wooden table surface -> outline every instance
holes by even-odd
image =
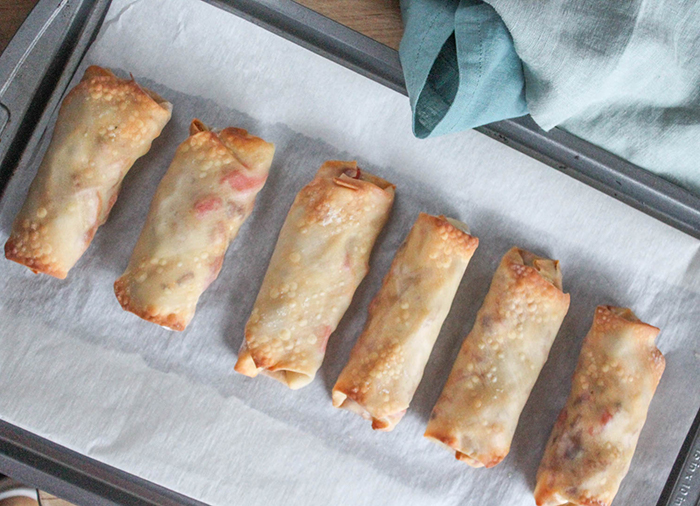
[[[349,2],[345,0],[296,0],[297,2],[372,38],[390,47],[397,49],[403,32],[400,14],[399,0],[353,0]],[[0,0],[0,54],[4,49],[38,0]]]
[[[295,1],[374,39],[397,50],[403,31],[400,12],[399,0],[297,0]]]
[[[0,0],[0,53],[5,49],[12,37],[25,19],[38,0]]]

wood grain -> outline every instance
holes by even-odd
[[[399,6],[399,0],[354,0],[350,3],[346,0],[295,0],[300,4],[367,36],[391,48],[398,49],[403,29],[401,22],[401,10]],[[15,33],[39,0],[0,0],[0,54],[6,48]]]
[[[398,49],[403,31],[403,27],[401,19],[399,0],[295,0],[299,3],[317,12],[394,49]]]
[[[74,506],[73,504],[56,497],[43,491],[39,491],[39,497],[41,502],[41,506]]]
[[[403,32],[400,11],[399,0],[354,0],[350,3],[346,0],[295,0],[299,3],[315,11],[392,48],[397,49]],[[9,42],[38,0],[0,0],[0,54],[5,49]]]
[[[37,500],[26,497],[12,497],[0,500],[0,506],[38,506]]]
[[[2,53],[15,33],[19,28],[37,2],[39,0],[0,0],[0,53]]]

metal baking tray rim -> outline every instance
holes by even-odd
[[[27,166],[51,117],[81,61],[100,29],[111,0],[40,0],[0,58],[0,196],[13,172]],[[684,189],[560,129],[544,132],[528,116],[483,126],[478,130],[545,163],[694,237],[700,238],[700,199]],[[0,419],[0,471],[78,503],[95,505],[108,504],[141,505],[202,505],[194,500],[65,448]],[[237,15],[397,91],[406,95],[403,74],[397,52],[290,0],[203,0]],[[690,429],[656,506],[700,505],[700,410]]]

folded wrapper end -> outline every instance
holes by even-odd
[[[270,167],[275,151],[275,145],[260,138],[250,134],[247,130],[234,127],[228,127],[220,132],[219,136],[221,140],[233,153],[236,158],[243,166],[252,171],[262,166],[266,167],[266,174]]]
[[[157,104],[170,113],[172,113],[173,107],[172,103],[168,102],[165,98],[162,97],[157,93],[152,90],[145,88],[141,86],[137,83],[135,83],[140,89],[157,103]]]
[[[640,323],[641,321],[633,312],[630,308],[617,307],[608,305],[599,307],[603,310],[608,311],[619,317],[628,321],[636,323]],[[652,325],[644,324],[650,327]]]
[[[528,251],[517,247],[513,250],[521,257],[524,266],[531,267],[547,281],[561,291],[563,291],[562,278],[562,274],[558,260],[553,260],[546,258],[540,257]]]
[[[617,324],[627,325],[631,324],[634,326],[636,335],[640,340],[644,341],[653,346],[657,337],[660,332],[659,328],[641,321],[634,313],[631,309],[627,308],[606,305],[600,306],[596,309],[597,314],[594,320],[594,324],[604,325],[609,322],[609,324]],[[603,315],[604,318],[598,319],[597,315]]]
[[[139,90],[140,90],[156,102],[157,104],[170,113],[172,113],[173,106],[171,103],[154,91],[148,88],[141,86],[136,80],[132,74],[130,74],[131,82],[137,86]],[[86,70],[82,79],[82,81],[94,78],[103,77],[118,78],[111,70],[95,65],[91,65]]]
[[[275,148],[274,144],[266,141],[261,138],[251,135],[247,130],[234,127],[227,127],[216,134],[221,141],[244,167],[250,170],[259,166],[263,166],[268,169],[274,156]],[[200,120],[196,118],[191,121],[189,132],[190,136],[196,135],[203,132],[213,131]]]
[[[283,371],[276,371],[262,370],[263,374],[284,384],[292,390],[297,390],[306,386],[313,381],[314,377],[305,374],[287,370]]]
[[[395,192],[396,185],[380,177],[364,171],[357,165],[357,161],[351,161],[331,160],[324,163],[324,169],[328,172],[334,173],[343,168],[341,175],[336,177],[334,181],[337,184],[348,187],[347,184],[352,184],[353,180],[368,182],[382,190],[393,195]]]
[[[155,307],[147,306],[142,306],[133,302],[129,295],[128,286],[128,280],[123,275],[114,282],[114,292],[117,299],[122,308],[144,320],[154,323],[168,330],[180,332],[184,331],[191,320],[191,316],[188,318],[183,315],[174,313],[164,314],[159,314]]]
[[[202,132],[210,131],[210,128],[205,125],[201,120],[196,118],[191,121],[189,132],[189,136],[195,135]]]
[[[391,432],[406,413],[405,409],[397,413],[392,414],[382,418],[378,418],[372,417],[370,413],[361,405],[353,399],[345,392],[335,387],[332,392],[332,402],[334,407],[341,409],[345,409],[360,416],[364,419],[372,422],[372,429],[385,432]]]
[[[429,428],[424,434],[425,438],[450,451],[454,451],[456,459],[466,463],[473,468],[492,467],[496,465],[499,461],[486,466],[480,461],[457,449],[460,444],[453,437],[440,435],[439,433],[433,432]]]
[[[38,260],[26,257],[17,253],[19,248],[15,241],[15,239],[11,236],[5,244],[4,249],[6,259],[14,262],[18,264],[29,268],[33,274],[45,274],[61,280],[67,277],[68,271],[55,264],[45,263]]]
[[[172,114],[173,105],[157,93],[152,90],[140,86],[132,74],[130,74],[131,81],[143,92],[156,102],[160,106]],[[103,77],[118,78],[111,70],[95,65],[91,65],[86,70],[82,79],[83,80],[94,78]]]
[[[548,497],[545,503],[539,499],[535,501],[537,506],[586,506],[588,505],[576,502],[571,502],[566,498],[562,497],[558,492],[552,492]]]
[[[234,367],[234,370],[239,373],[252,378],[257,377],[262,368],[256,367],[255,363],[244,339],[244,340],[239,350],[238,359]]]
[[[139,84],[131,73],[129,75],[132,83],[137,86],[139,90],[140,90],[156,102],[157,104],[170,113],[172,113],[173,105],[164,98],[154,91],[144,87]],[[111,70],[94,65],[90,65],[86,70],[82,79],[83,81],[91,78],[104,77],[118,78]]]
[[[244,339],[239,352],[237,362],[233,369],[239,373],[252,378],[257,377],[260,373],[284,384],[293,390],[299,389],[311,383],[314,377],[306,374],[288,370],[267,370],[256,365]]]
[[[454,455],[456,459],[466,463],[470,466],[474,468],[480,468],[485,467],[483,463],[477,460],[472,458],[466,454],[457,450]],[[492,467],[501,461],[497,462],[497,463],[487,466],[486,467]]]
[[[445,220],[453,226],[466,234],[472,235],[469,228],[467,224],[456,219],[444,216],[445,215],[440,215],[440,218]]]
[[[605,306],[599,306],[596,310],[596,317],[593,324],[604,326],[608,324],[613,325],[628,325],[632,324],[634,328],[635,337],[646,344],[651,348],[651,356],[654,366],[654,372],[657,386],[665,369],[665,358],[659,349],[655,345],[656,338],[660,332],[659,328],[641,321],[634,313],[631,309],[607,305]],[[601,315],[604,317],[599,319],[597,315]]]
[[[84,75],[82,79],[88,79],[98,77],[116,77],[115,74],[108,69],[95,65],[90,65],[85,71]],[[132,80],[134,80],[133,77],[132,75]]]

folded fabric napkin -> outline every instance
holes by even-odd
[[[503,119],[528,114],[525,101],[523,72],[511,38],[502,20],[492,7],[479,0],[414,0],[401,2],[405,31],[399,50],[413,113],[413,127],[416,137],[423,138],[464,130]]]
[[[597,0],[486,0],[488,5],[478,2],[423,0],[401,0],[406,28],[400,51],[414,115],[414,128],[417,136],[425,137],[426,130],[435,135],[453,132],[495,120],[518,116],[525,111],[503,106],[521,100],[522,92],[513,90],[513,84],[524,80],[527,108],[535,121],[545,130],[558,126],[607,150],[700,194],[700,3],[693,0],[628,0],[624,2],[601,2]],[[421,97],[437,83],[442,91],[456,86],[445,84],[444,79],[456,82],[459,89],[470,86],[477,91],[491,87],[480,99],[497,101],[500,106],[484,106],[481,100],[463,101],[453,100],[442,122],[434,124],[423,119],[432,115],[425,112]],[[451,36],[432,28],[432,19],[452,20],[456,42],[458,70],[424,79],[426,66],[437,73],[442,53],[434,49]],[[473,13],[490,8],[499,16],[487,18],[489,28],[503,23],[500,29],[470,32],[462,43],[462,26],[473,27],[483,22]],[[490,47],[495,40],[504,45],[510,41],[522,65],[482,50],[478,45]],[[501,67],[482,74],[483,66],[474,64],[477,54],[484,54],[490,63]],[[449,115],[460,116],[464,122],[445,123]],[[501,54],[512,54],[505,48]]]

